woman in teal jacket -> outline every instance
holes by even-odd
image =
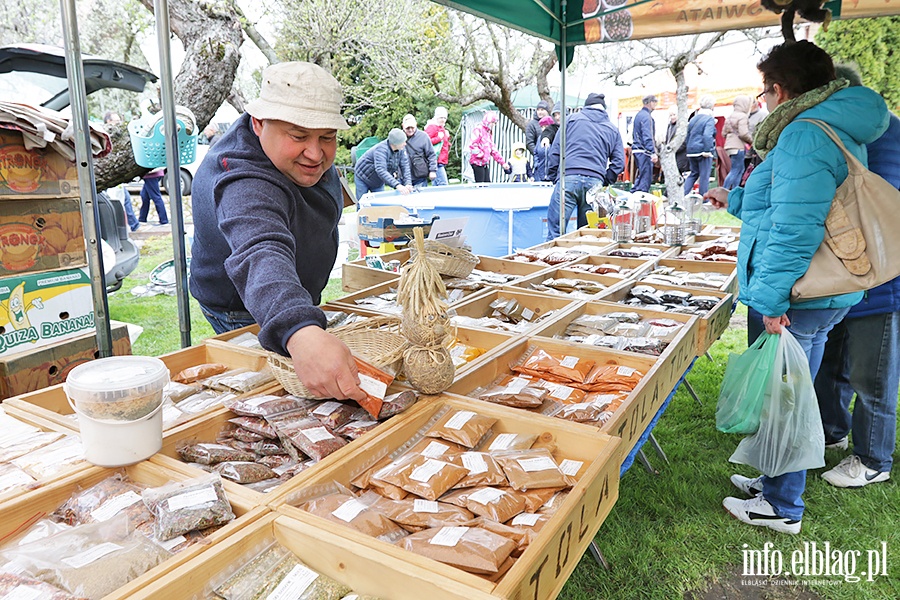
[[[849,151],[867,165],[865,145],[879,138],[887,128],[890,115],[882,98],[869,88],[849,87],[845,79],[836,79],[833,62],[827,53],[808,41],[778,45],[758,65],[764,81],[764,95],[771,114],[756,129],[753,146],[764,161],[751,173],[744,188],[710,190],[706,197],[742,220],[738,262],[741,301],[762,314],[767,333],[779,334],[785,326],[806,351],[813,380],[819,368],[827,334],[862,297],[861,292],[799,302],[790,301],[791,287],[808,269],[813,255],[824,239],[824,226],[835,192],[847,176],[848,168],[841,151],[817,125],[799,119],[816,119],[831,125]],[[752,499],[726,498],[723,503],[727,511],[743,522],[795,534],[800,531],[806,470],[772,477],[763,476],[753,479],[734,474],[730,480]]]

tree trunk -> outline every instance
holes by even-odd
[[[685,140],[688,121],[688,109],[687,105],[688,93],[688,88],[685,82],[684,71],[685,64],[681,61],[676,61],[670,69],[676,80],[677,127],[675,137],[668,143],[662,145],[659,156],[666,184],[666,196],[670,202],[676,202],[683,206],[684,195],[682,178],[677,166],[676,155],[677,150]],[[669,185],[670,182],[677,183],[677,185]]]
[[[174,82],[175,103],[188,108],[194,113],[199,131],[203,130],[230,93],[240,59],[240,48],[243,38],[238,15],[221,4],[202,3],[189,0],[169,0],[170,24],[173,32],[183,43],[186,53],[181,70],[176,76]],[[123,125],[112,132],[112,153],[95,162],[95,177],[97,190],[103,190],[129,181],[149,171],[135,163],[127,130]],[[140,0],[149,10],[153,10],[153,0]]]

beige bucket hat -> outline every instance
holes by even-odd
[[[346,130],[350,127],[341,115],[342,92],[340,84],[332,75],[322,68],[312,63],[295,61],[274,64],[266,68],[263,74],[261,92],[259,98],[249,103],[244,110],[257,119],[280,120],[310,129],[329,129]]]

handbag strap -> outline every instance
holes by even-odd
[[[851,274],[859,276],[867,274],[872,268],[865,251],[867,246],[864,236],[860,227],[852,222],[842,201],[847,194],[845,187],[849,182],[845,181],[838,189],[825,222],[826,235],[823,240]],[[853,177],[865,176],[869,171],[853,154],[848,151],[839,137],[829,125],[820,120],[808,119],[797,119],[815,124],[834,142],[843,153],[848,166],[848,181]]]

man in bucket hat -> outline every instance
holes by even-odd
[[[269,66],[263,73],[261,93],[208,153],[196,174],[191,194],[194,228],[189,289],[217,334],[254,323],[260,324],[259,341],[264,348],[291,358],[299,379],[315,396],[364,399],[352,353],[339,339],[325,332],[326,317],[317,306],[337,255],[338,239],[337,227],[343,208],[341,188],[334,162],[337,145],[337,131],[349,129],[341,114],[342,92],[340,85],[327,71],[309,62],[286,62]]]

